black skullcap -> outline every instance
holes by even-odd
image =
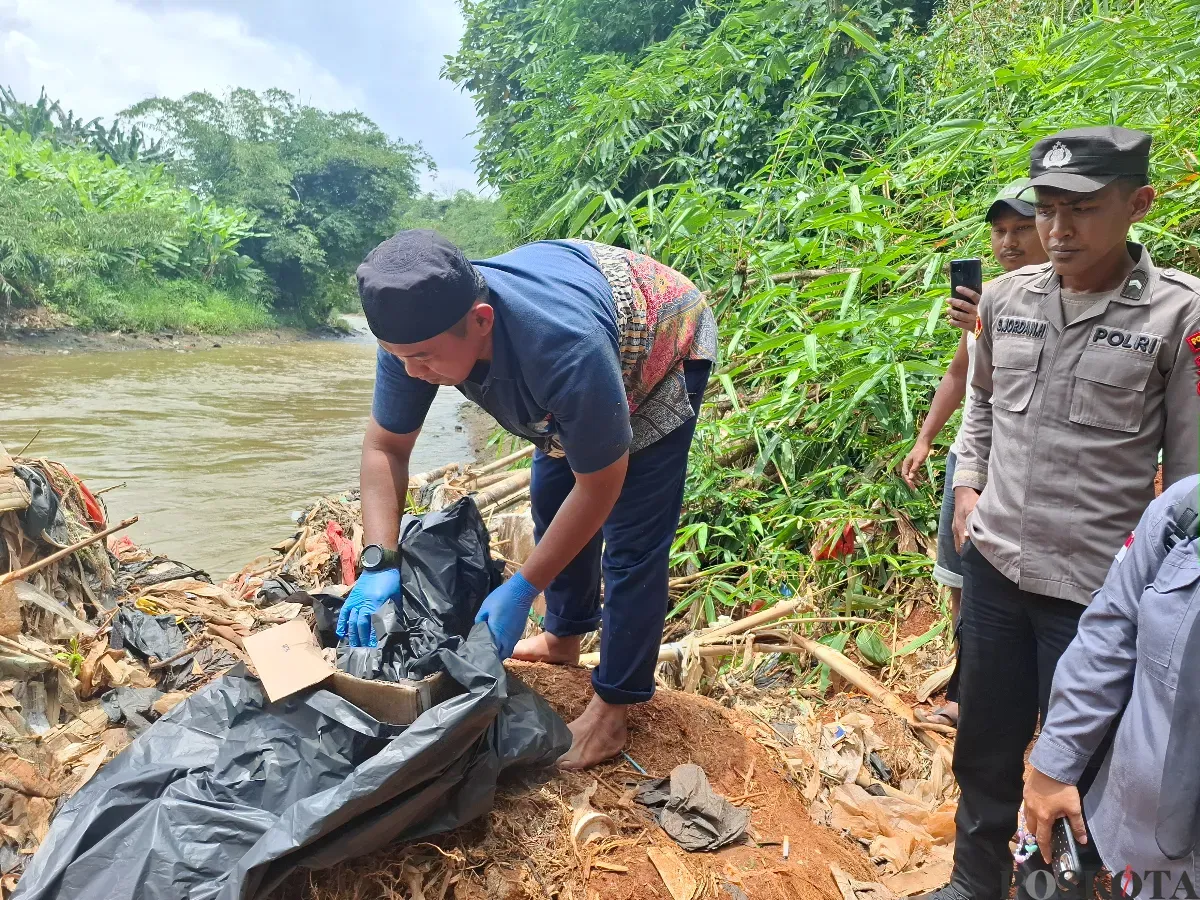
[[[1029,187],[1049,187],[1076,193],[1096,192],[1121,176],[1148,176],[1152,138],[1148,133],[1114,126],[1069,129],[1039,141],[1031,150]]]
[[[369,327],[376,338],[389,343],[410,344],[426,340],[444,332],[463,318],[486,288],[483,278],[456,246],[432,230],[403,230],[377,246],[357,269],[358,290]]]

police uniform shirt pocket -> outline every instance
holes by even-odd
[[[1178,669],[1177,655],[1182,652],[1180,636],[1182,627],[1189,616],[1189,612],[1200,602],[1200,561],[1197,557],[1197,544],[1192,541],[1180,541],[1166,557],[1153,583],[1144,593],[1139,604],[1137,646],[1139,659],[1148,662],[1147,672],[1170,686]]]
[[[1141,428],[1145,402],[1145,388],[1156,358],[1153,354],[1111,348],[1102,345],[1090,346],[1082,353],[1074,373],[1074,381],[1069,418],[1073,423],[1127,432],[1136,432]]]
[[[1012,412],[1022,413],[1027,409],[1036,385],[1038,367],[1044,344],[1044,338],[1040,340],[1023,337],[998,336],[993,351],[993,384],[992,403],[993,407]]]

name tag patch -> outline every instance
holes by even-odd
[[[1102,344],[1115,348],[1128,350],[1152,356],[1157,353],[1161,340],[1161,336],[1145,333],[1133,332],[1101,325],[1097,325],[1093,330],[1088,345]]]
[[[1044,339],[1047,326],[1047,321],[1023,317],[1013,316],[999,316],[996,321],[995,332],[999,335],[1010,335],[1023,336],[1038,339]]]

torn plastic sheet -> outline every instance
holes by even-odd
[[[259,684],[240,667],[182,702],[148,729],[63,805],[13,896],[14,900],[72,900],[83,896],[113,900],[248,900],[265,896],[297,867],[324,868],[387,846],[451,830],[489,811],[500,772],[515,766],[549,765],[570,747],[567,727],[539,695],[507,678],[485,623],[467,636],[422,634],[437,638],[438,648],[412,666],[422,671],[443,670],[466,691],[428,710],[406,729],[381,723],[330,691],[318,687],[269,704]],[[458,547],[456,532],[483,525],[471,503],[442,532],[433,568],[442,573],[424,584],[447,584],[448,546]],[[457,595],[457,614],[439,619],[468,623],[491,577]],[[412,588],[423,604],[449,607],[443,599],[433,599],[417,580]],[[487,569],[487,542],[472,549],[475,569]]]

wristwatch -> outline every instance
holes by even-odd
[[[360,557],[362,570],[366,572],[372,572],[395,568],[399,569],[401,557],[398,551],[386,549],[377,543],[365,546]]]

